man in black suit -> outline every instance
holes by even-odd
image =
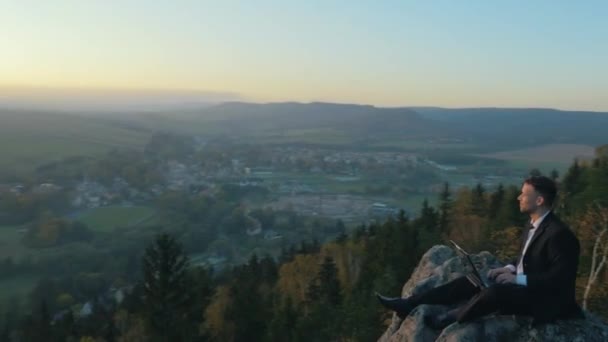
[[[518,199],[521,212],[528,214],[531,220],[529,226],[523,233],[519,257],[506,266],[488,271],[488,277],[496,283],[482,290],[475,286],[464,276],[423,293],[404,298],[388,298],[377,294],[379,300],[386,307],[395,311],[399,317],[404,318],[419,304],[430,304],[451,305],[463,303],[456,308],[436,317],[425,317],[426,323],[437,329],[441,329],[455,321],[462,323],[492,313],[524,315],[532,316],[535,324],[547,323],[556,319],[582,317],[582,313],[575,301],[575,285],[580,248],[578,240],[568,227],[550,211],[557,194],[556,183],[548,177],[536,176],[525,179]]]

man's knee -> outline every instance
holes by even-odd
[[[492,285],[482,290],[480,294],[486,299],[495,301],[499,298],[501,290],[501,286],[499,285]]]
[[[480,291],[479,288],[474,285],[466,276],[463,276],[452,280],[451,284],[458,288],[462,292],[468,293],[471,297]]]
[[[490,287],[483,289],[478,293],[466,304],[459,309],[456,318],[459,324],[489,313],[497,309],[501,288],[498,286],[490,286]]]

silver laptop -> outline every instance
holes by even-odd
[[[466,276],[474,285],[480,288],[485,288],[489,287],[492,283],[488,282],[485,277],[481,277],[480,273],[475,265],[472,260],[469,253],[468,253],[456,243],[452,239],[450,241],[453,245],[458,253],[462,256],[464,256],[471,268],[473,272]]]

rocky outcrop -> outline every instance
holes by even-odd
[[[401,319],[394,315],[388,328],[378,341],[382,342],[439,341],[443,342],[460,341],[486,341],[490,342],[517,341],[556,341],[573,342],[608,341],[608,326],[595,316],[586,312],[586,319],[558,321],[554,324],[548,324],[532,327],[530,318],[515,316],[488,316],[474,321],[461,324],[457,323],[451,324],[442,331],[435,331],[425,325],[423,317],[432,314],[436,314],[447,311],[449,307],[437,305],[420,305],[407,318]],[[451,248],[444,246],[434,246],[423,256],[419,264],[408,281],[403,287],[401,296],[406,297],[446,283],[465,274],[465,266],[461,259]],[[490,268],[500,265],[497,259],[488,252],[483,252],[471,256],[484,277]]]

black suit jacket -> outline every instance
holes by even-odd
[[[569,318],[582,317],[582,313],[575,299],[575,286],[580,250],[580,245],[577,238],[570,229],[551,212],[544,219],[534,234],[523,259],[523,267],[524,273],[527,277],[527,288],[530,294],[532,311],[535,321],[539,323],[550,322],[557,318]],[[528,228],[523,231],[523,241],[520,251],[520,256],[528,235]],[[512,264],[517,265],[518,258]]]

